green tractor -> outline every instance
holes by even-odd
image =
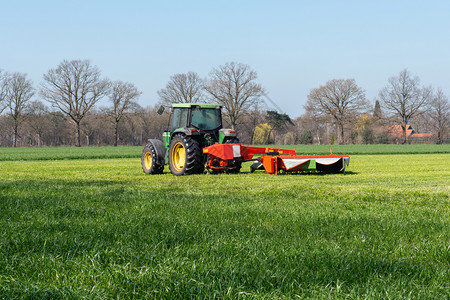
[[[157,139],[149,139],[147,144],[143,150],[141,160],[144,173],[151,174],[162,174],[165,164],[169,164],[170,171],[174,175],[181,175],[198,174],[204,172],[207,157],[203,152],[203,148],[218,143],[222,144],[229,143],[239,143],[235,130],[222,128],[222,117],[221,112],[222,106],[217,104],[191,103],[184,103],[182,104],[172,104],[171,114],[169,123],[171,128],[163,133],[163,142]],[[236,162],[233,171],[238,173],[241,167],[240,162]],[[165,107],[161,107],[158,113],[162,113]]]

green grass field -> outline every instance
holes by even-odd
[[[100,147],[83,147],[79,148],[73,147],[65,147],[15,148],[0,148],[0,161],[19,161],[24,160],[28,161],[39,160],[62,160],[85,159],[128,158],[132,158],[139,157],[143,147],[139,146],[120,146],[116,147],[108,146]],[[290,149],[295,149],[299,155],[302,154],[330,154],[330,147],[334,154],[364,155],[383,154],[389,155],[396,154],[427,154],[450,153],[450,144],[438,145],[381,145],[295,145],[281,146],[271,145],[268,147],[280,147]]]
[[[290,298],[449,299],[450,292],[450,145],[374,145],[368,146],[350,145],[332,148],[334,153],[349,153],[351,157],[347,174],[266,175],[262,172],[250,174],[246,164],[241,174],[201,175],[178,177],[168,174],[151,176],[143,174],[140,165],[140,147],[32,148],[0,149],[0,298],[180,298]],[[330,146],[296,146],[297,153],[314,154],[328,153]]]

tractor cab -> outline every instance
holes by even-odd
[[[165,147],[169,147],[171,141],[174,135],[194,136],[203,148],[218,142],[222,143],[231,137],[236,140],[236,135],[234,131],[230,129],[222,129],[222,117],[221,112],[222,106],[217,104],[195,103],[181,103],[177,104],[172,104],[172,108],[169,125],[170,125],[169,129],[163,133]]]
[[[194,128],[198,130],[207,131],[216,131],[222,128],[221,105],[209,104],[173,104],[172,107],[171,122],[171,126],[170,131],[173,132],[180,128]]]

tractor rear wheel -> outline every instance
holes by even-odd
[[[149,174],[162,174],[164,169],[164,164],[162,164],[158,161],[157,157],[157,153],[155,148],[153,144],[148,144],[144,147],[141,158],[141,162],[143,170],[144,173]]]
[[[204,172],[203,157],[202,150],[199,145],[198,141],[191,137],[187,136],[175,136],[172,140],[169,147],[169,167],[172,174],[177,176],[182,175],[198,174]]]

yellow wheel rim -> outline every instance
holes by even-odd
[[[150,170],[152,166],[152,156],[150,152],[146,152],[144,158],[144,164],[146,169]]]
[[[180,171],[184,168],[186,160],[186,154],[185,149],[182,143],[180,141],[173,146],[172,154],[172,158],[173,166],[175,169],[175,170]]]

